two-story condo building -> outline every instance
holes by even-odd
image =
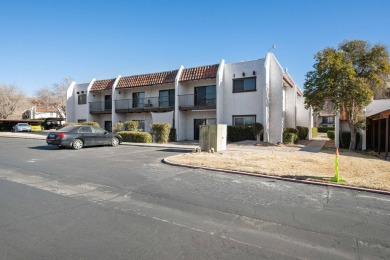
[[[121,122],[138,120],[143,131],[150,131],[152,123],[167,122],[176,128],[178,140],[199,140],[199,125],[206,124],[212,124],[243,125],[258,122],[264,126],[264,141],[272,143],[282,142],[283,129],[287,127],[305,126],[309,127],[311,136],[312,116],[310,110],[304,108],[304,99],[301,91],[289,75],[280,65],[272,53],[267,53],[266,58],[257,60],[233,63],[225,63],[223,59],[219,64],[190,68],[181,67],[175,70],[141,75],[118,77],[105,80],[93,80],[89,83],[83,84],[72,83],[69,87],[67,93],[67,122],[96,121],[107,130],[111,130],[112,125]]]

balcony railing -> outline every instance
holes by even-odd
[[[90,113],[93,114],[108,114],[112,113],[112,102],[111,100],[109,101],[105,101],[89,102],[90,109]]]
[[[184,110],[182,111],[189,110],[201,110],[212,109],[216,109],[216,100],[215,93],[213,93],[209,96],[205,96],[204,94],[200,95],[188,94],[190,95],[179,95],[179,110]]]
[[[147,98],[130,99],[118,100],[115,101],[115,113],[122,113],[143,112],[159,112],[174,111],[174,103],[172,100],[170,101],[166,98],[152,97]]]

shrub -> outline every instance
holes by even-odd
[[[327,133],[329,131],[335,131],[335,128],[333,127],[318,127],[318,132],[321,133]]]
[[[124,123],[125,131],[138,131],[139,125],[139,121],[127,121]]]
[[[288,144],[296,144],[298,142],[298,138],[297,134],[293,133],[290,133],[287,132],[283,133],[283,143]]]
[[[244,125],[246,126],[228,126],[227,129],[227,140],[230,142],[237,142],[247,140],[255,140],[255,136],[253,130],[253,126],[249,125]]]
[[[327,137],[332,140],[336,139],[335,138],[335,131],[333,131],[329,130],[327,133]]]
[[[314,127],[312,129],[312,136],[313,138],[318,136],[318,128]]]
[[[301,140],[305,140],[307,138],[309,131],[309,129],[307,127],[297,126],[298,134],[298,138]]]
[[[147,132],[128,131],[122,131],[117,133],[118,134],[122,136],[124,142],[147,143],[152,143],[152,136]]]
[[[257,139],[258,135],[259,136],[261,140],[262,139],[263,129],[263,125],[260,123],[257,122],[252,125],[252,131],[255,139]]]
[[[116,133],[122,130],[122,129],[124,125],[122,122],[119,122],[115,124],[112,129],[113,129],[113,132]]]
[[[171,128],[169,123],[154,123],[152,126],[152,132],[156,142],[159,143],[166,143],[169,141],[170,129]]]
[[[175,138],[177,138],[176,134],[176,130],[175,128],[171,128],[170,130],[169,137],[169,142],[174,142],[178,139]]]
[[[284,133],[293,133],[297,135],[297,137],[299,133],[298,129],[294,128],[285,128],[283,132]]]

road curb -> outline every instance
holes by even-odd
[[[277,176],[273,176],[261,174],[255,174],[253,173],[236,171],[213,168],[201,166],[195,166],[191,165],[174,163],[169,161],[170,157],[165,158],[161,161],[168,165],[180,167],[183,167],[195,169],[200,169],[213,171],[227,173],[243,175],[255,177],[265,178],[284,181],[292,182],[296,183],[309,184],[320,186],[325,186],[329,187],[342,188],[352,190],[367,192],[375,193],[390,196],[390,191],[386,191],[373,189],[363,188],[351,186],[332,183],[326,183],[318,182],[307,180],[300,180],[283,177]],[[180,154],[175,156],[181,156]]]

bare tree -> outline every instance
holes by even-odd
[[[36,92],[37,101],[36,99],[36,105],[43,107],[48,107],[56,109],[58,114],[62,118],[66,118],[66,92],[68,88],[72,81],[72,78],[65,78],[59,83],[55,83],[51,88],[47,87],[43,87]]]
[[[25,95],[25,93],[20,89],[14,85],[1,84],[0,87],[0,119],[6,119],[13,114],[15,110],[23,99],[24,99]]]

